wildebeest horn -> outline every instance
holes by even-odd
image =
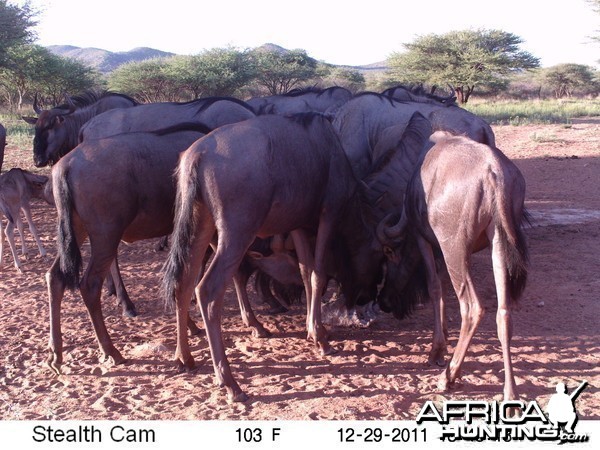
[[[33,107],[34,111],[39,115],[42,111],[42,110],[39,106],[38,102],[37,93],[34,96]]]
[[[72,113],[76,110],[76,106],[73,102],[71,98],[65,94],[65,102],[67,105],[69,109],[69,110],[67,114],[71,114]]]
[[[381,244],[386,245],[390,245],[397,244],[400,238],[403,234],[407,224],[407,219],[405,214],[401,214],[399,218],[397,213],[391,213],[384,218],[378,225],[376,231],[377,237]],[[395,221],[396,223],[392,225]]]

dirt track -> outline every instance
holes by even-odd
[[[223,391],[214,386],[214,378],[205,336],[192,338],[192,351],[199,367],[192,373],[181,373],[171,361],[175,347],[174,318],[165,314],[158,293],[159,273],[165,255],[154,251],[154,241],[122,246],[121,267],[131,295],[141,313],[136,319],[123,319],[113,298],[104,298],[104,312],[111,336],[130,364],[114,367],[98,361],[98,349],[85,308],[78,295],[68,294],[63,302],[63,330],[65,342],[64,376],[54,377],[44,364],[48,337],[46,288],[43,276],[53,257],[54,212],[47,206],[36,203],[33,211],[51,258],[34,257],[24,262],[25,273],[19,276],[10,263],[7,247],[0,276],[0,419],[17,419],[413,419],[426,399],[501,399],[503,368],[495,327],[495,303],[488,251],[475,256],[476,282],[488,311],[468,353],[461,380],[451,392],[440,393],[435,390],[440,369],[426,364],[433,321],[430,304],[401,323],[383,315],[368,328],[330,326],[333,345],[339,350],[334,356],[323,358],[305,339],[303,306],[285,315],[260,317],[275,336],[267,340],[254,339],[242,325],[230,290],[223,329],[234,373],[251,399],[245,404],[228,405]],[[572,388],[585,378],[590,384],[576,403],[581,419],[600,419],[600,280],[598,258],[600,251],[600,124],[590,120],[568,126],[494,127],[499,147],[518,164],[528,182],[527,205],[535,220],[527,231],[531,255],[530,280],[519,310],[514,315],[513,359],[519,392],[523,399],[546,403],[560,380]],[[460,317],[455,299],[449,306],[451,345],[456,343]],[[27,233],[32,256],[34,244]]]

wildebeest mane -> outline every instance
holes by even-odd
[[[294,122],[299,124],[305,128],[309,128],[315,119],[320,118],[329,121],[330,117],[322,113],[318,112],[304,112],[300,113],[296,113],[283,116],[290,119]]]
[[[77,108],[83,108],[91,105],[99,101],[104,98],[112,96],[118,96],[127,99],[136,105],[140,104],[135,99],[125,94],[114,92],[107,90],[102,91],[88,90],[79,94],[68,97],[69,101]],[[65,103],[55,107],[58,109],[64,109],[68,110],[72,107],[67,103]]]
[[[307,94],[316,94],[318,97],[323,95],[327,95],[332,96],[335,90],[341,89],[345,91],[345,88],[338,86],[331,86],[327,88],[319,88],[315,86],[310,87],[296,88],[291,90],[286,93],[280,95],[287,97],[294,97],[301,96]]]
[[[296,88],[285,93],[281,94],[281,96],[290,97],[294,97],[303,95],[311,93],[319,94],[323,92],[323,89],[314,86],[310,87]]]
[[[392,97],[392,99],[395,90],[399,89],[407,92],[407,94],[413,102],[419,102],[437,104],[440,106],[457,106],[455,97],[444,97],[436,95],[435,94],[426,92],[422,85],[418,85],[414,87],[410,88],[401,84],[383,90],[382,95]]]
[[[196,131],[200,133],[206,134],[211,133],[212,129],[204,124],[199,122],[185,122],[177,124],[157,130],[152,131],[151,133],[157,136],[163,136],[168,135],[174,133],[185,131]]]
[[[384,95],[380,93],[369,91],[364,91],[359,93],[355,94],[353,98],[357,98],[369,96],[373,96],[378,98],[382,100],[383,101],[387,101],[393,106],[397,103],[403,103],[389,96]]]
[[[196,101],[200,103],[200,106],[196,114],[199,114],[203,112],[216,102],[221,101],[229,101],[237,104],[245,108],[249,111],[254,113],[254,109],[249,105],[245,102],[234,97],[222,96],[215,96],[213,97],[207,97],[198,99],[188,103],[192,103]]]

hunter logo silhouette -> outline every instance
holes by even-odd
[[[555,428],[559,428],[561,424],[565,424],[564,428],[566,433],[573,434],[574,432],[574,427],[578,419],[575,407],[575,401],[580,394],[587,385],[587,381],[583,381],[575,391],[569,395],[565,384],[561,382],[556,385],[556,393],[552,395],[547,406],[547,414],[549,419]]]

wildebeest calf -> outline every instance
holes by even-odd
[[[31,198],[44,198],[44,187],[48,181],[48,177],[34,174],[19,168],[14,168],[0,176],[0,210],[5,217],[9,220],[5,231],[14,261],[15,266],[21,273],[22,270],[14,242],[14,228],[16,223],[21,239],[22,256],[27,256],[27,251],[24,236],[24,229],[20,214],[21,209],[24,213],[31,233],[36,241],[41,256],[45,256],[46,253],[43,247],[36,228],[32,220],[29,203]],[[2,256],[4,241],[2,230],[2,221],[0,217],[0,266],[2,263]]]

